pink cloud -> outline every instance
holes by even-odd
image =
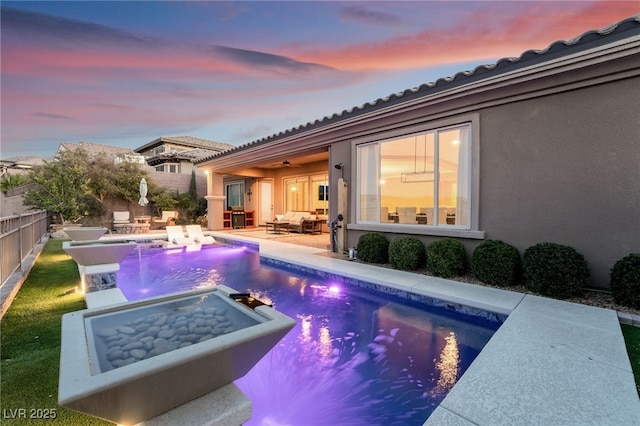
[[[238,71],[241,67],[233,62],[220,60],[213,57],[205,57],[200,55],[171,52],[156,53],[152,52],[133,52],[129,53],[125,51],[109,52],[77,51],[66,51],[31,48],[27,50],[14,50],[6,53],[3,63],[3,73],[8,74],[35,75],[43,74],[42,68],[47,67],[45,74],[51,77],[68,77],[69,70],[76,70],[73,74],[82,74],[94,70],[98,71],[118,69],[125,70],[169,70],[178,71],[182,70],[217,71],[224,71],[229,72]]]
[[[341,70],[362,70],[414,68],[491,59],[518,55],[532,48],[543,49],[555,41],[571,39],[589,30],[600,28],[638,13],[640,9],[636,2],[596,2],[585,8],[582,3],[574,3],[583,10],[567,9],[567,3],[534,2],[516,4],[526,8],[516,14],[506,13],[502,21],[495,19],[500,15],[494,4],[485,9],[461,14],[463,20],[445,31],[441,29],[428,29],[410,36],[401,36],[378,42],[370,42],[350,45],[340,48],[316,46],[289,46],[291,50],[285,53],[301,60],[318,62]],[[510,7],[507,2],[503,7]]]
[[[141,135],[139,145],[163,134],[191,133],[194,129],[231,127],[238,138],[259,138],[307,122],[389,93],[380,87],[405,70],[449,64],[492,62],[504,56],[516,56],[531,48],[543,49],[554,41],[572,38],[588,30],[602,27],[638,12],[637,2],[565,3],[502,2],[485,8],[478,6],[449,16],[448,30],[430,28],[374,42],[350,42],[347,36],[338,47],[324,45],[325,41],[313,45],[298,43],[264,52],[233,47],[151,40],[133,34],[119,33],[109,28],[99,28],[96,36],[82,41],[83,26],[77,32],[78,42],[70,43],[63,38],[52,43],[45,33],[32,38],[13,35],[3,39],[2,62],[3,144],[29,140],[94,140],[108,143]],[[360,22],[371,22],[379,28],[385,23],[400,25],[394,16],[351,9],[349,17]],[[400,78],[397,90],[406,88]]]

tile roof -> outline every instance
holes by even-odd
[[[174,144],[192,148],[200,148],[218,152],[227,150],[234,147],[233,145],[209,140],[190,136],[163,136],[136,149],[133,151],[140,152],[165,143],[172,143]]]
[[[147,158],[146,160],[149,166],[154,166],[165,163],[184,161],[198,162],[198,160],[212,155],[212,149],[196,148],[182,151],[174,151],[161,153]]]
[[[61,143],[58,151],[63,150],[73,150],[78,148],[82,148],[91,156],[102,154],[109,155],[114,157],[120,154],[128,154],[137,155],[132,149],[112,146],[108,145],[98,144],[90,142],[83,141],[78,143],[73,143],[65,142]]]
[[[45,158],[37,156],[18,156],[9,158],[0,159],[0,164],[4,165],[19,166],[30,166],[41,165],[45,160]]]
[[[495,63],[479,66],[472,70],[457,73],[453,76],[439,79],[434,82],[429,83],[381,98],[323,118],[230,149],[196,161],[201,162],[266,143],[274,142],[280,139],[322,127],[366,113],[459,86],[478,81],[501,74],[555,59],[640,34],[640,14],[599,29],[589,31],[568,41],[556,41],[543,50],[527,50],[518,57],[502,58]]]

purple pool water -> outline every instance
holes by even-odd
[[[261,299],[273,302],[276,309],[296,319],[296,327],[244,377],[235,382],[253,402],[253,416],[248,425],[421,425],[439,404],[501,324],[440,309],[339,282],[325,282],[312,276],[299,275],[262,264],[257,252],[243,248],[220,245],[192,253],[151,249],[135,252],[123,261],[117,278],[119,287],[129,300],[220,284],[224,284],[243,292],[253,292]]]

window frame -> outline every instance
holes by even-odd
[[[282,177],[283,205],[284,211],[310,211],[310,175],[304,174],[299,175],[287,176]],[[288,185],[293,183],[295,185],[303,185],[305,194],[303,195],[302,206],[299,206],[299,210],[294,209],[288,205],[288,194],[287,196]]]
[[[328,173],[322,173],[318,174],[313,174],[309,176],[310,186],[310,195],[309,199],[310,203],[310,209],[320,215],[324,215],[328,214],[329,206],[329,177]],[[324,199],[320,199],[319,195],[320,187],[324,187]],[[314,204],[321,206],[315,208]],[[318,192],[315,191],[317,187]]]
[[[350,202],[354,208],[350,213],[347,229],[375,232],[458,237],[474,239],[485,239],[485,232],[479,229],[479,153],[480,145],[479,114],[475,113],[451,118],[401,127],[378,133],[375,138],[369,137],[362,137],[351,141],[351,154],[356,166],[352,168],[352,174],[351,178],[353,190],[350,196]],[[358,152],[360,147],[371,144],[378,144],[400,138],[435,131],[440,131],[466,124],[469,125],[469,165],[470,169],[468,175],[469,183],[469,224],[457,226],[453,225],[438,226],[419,224],[406,224],[373,222],[369,221],[358,222],[360,207],[360,164]],[[381,156],[378,154],[378,170],[380,166]]]
[[[245,196],[244,198],[245,190],[245,180],[234,180],[232,181],[224,182],[224,186],[225,204],[226,205],[225,210],[229,210],[233,207],[238,206],[234,204],[230,204],[231,202],[229,195],[230,187],[237,187],[239,191],[239,207],[245,208]]]

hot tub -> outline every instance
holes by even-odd
[[[135,424],[149,419],[224,386],[245,375],[295,324],[294,320],[265,305],[252,308],[228,296],[237,293],[229,287],[219,286],[214,289],[209,288],[107,307],[74,312],[63,316],[59,392],[60,405],[120,424]]]

